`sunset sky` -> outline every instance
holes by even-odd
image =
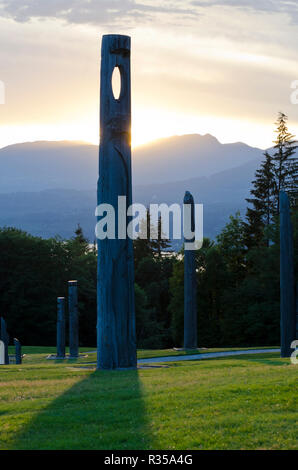
[[[291,83],[298,78],[298,5],[296,1],[258,0],[55,0],[0,0],[0,79],[6,87],[6,103],[0,105],[0,147],[17,142],[40,140],[82,140],[98,143],[100,42],[102,34],[112,33],[127,34],[132,37],[132,145],[138,145],[160,137],[190,133],[211,133],[222,142],[242,141],[254,146],[265,148],[271,145],[276,114],[281,110],[289,115],[289,127],[293,133],[298,134],[298,106],[290,103]]]

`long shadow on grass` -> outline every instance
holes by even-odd
[[[93,372],[53,400],[50,405],[38,412],[16,437],[11,447],[15,449],[122,449],[149,449],[151,440],[145,410],[140,381],[136,370],[128,370],[126,371],[101,371]]]

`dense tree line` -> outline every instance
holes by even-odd
[[[255,175],[245,218],[238,213],[232,216],[215,241],[204,239],[203,247],[196,252],[197,271],[198,337],[200,347],[264,345],[279,344],[279,192],[282,188],[290,195],[294,233],[294,251],[296,279],[298,271],[298,244],[297,171],[296,142],[287,129],[287,117],[280,112],[277,122],[277,137],[273,150],[264,152],[264,159]],[[26,345],[54,345],[56,340],[56,296],[67,296],[67,280],[78,279],[80,326],[80,345],[94,346],[96,341],[96,248],[89,245],[79,225],[71,240],[37,238],[14,228],[0,228],[0,312],[7,320],[9,332]],[[136,320],[138,348],[161,348],[183,345],[183,248],[179,254],[170,253],[170,241],[162,238],[162,228],[159,220],[156,240],[140,237],[134,241]],[[150,217],[147,213],[147,220],[142,223],[141,231],[150,230]]]
[[[79,226],[75,236],[69,240],[63,240],[58,238],[50,239],[44,239],[32,236],[20,230],[12,228],[6,228],[0,229],[0,251],[1,255],[0,272],[0,311],[7,321],[9,334],[18,338],[23,344],[32,345],[54,345],[56,340],[56,302],[57,296],[67,296],[67,281],[71,279],[78,279],[79,289],[80,333],[83,344],[94,344],[96,336],[95,330],[96,322],[94,313],[96,309],[96,256],[94,250],[90,249],[88,242],[84,238]]]

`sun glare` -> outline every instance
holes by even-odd
[[[148,109],[136,108],[132,114],[132,147],[145,145],[152,141],[170,136],[196,133],[203,134],[210,133],[223,143],[241,141],[251,146],[262,148],[270,148],[274,136],[271,122],[262,124],[253,121],[235,120],[217,116],[210,116],[190,115],[172,112],[165,109]],[[88,115],[71,123],[47,124],[32,124],[13,126],[2,126],[0,147],[17,143],[40,140],[57,141],[61,140],[82,141],[97,145],[99,141],[99,127],[98,120]],[[298,125],[293,122],[293,133],[298,134]]]
[[[262,148],[266,148],[271,145],[273,136],[271,123],[260,124],[259,122],[229,119],[218,116],[211,116],[189,115],[171,112],[163,109],[138,109],[133,116],[132,125],[132,146],[134,147],[148,143],[153,140],[174,135],[192,134],[193,133],[204,134],[208,133],[213,135],[222,143],[241,141],[249,145]]]

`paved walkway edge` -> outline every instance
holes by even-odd
[[[199,360],[203,359],[225,357],[252,354],[258,354],[276,352],[280,352],[280,348],[275,348],[273,349],[260,349],[240,350],[234,351],[216,352],[179,356],[170,356],[158,357],[141,359],[137,360],[138,364],[150,363],[163,362],[172,362],[192,360]]]

